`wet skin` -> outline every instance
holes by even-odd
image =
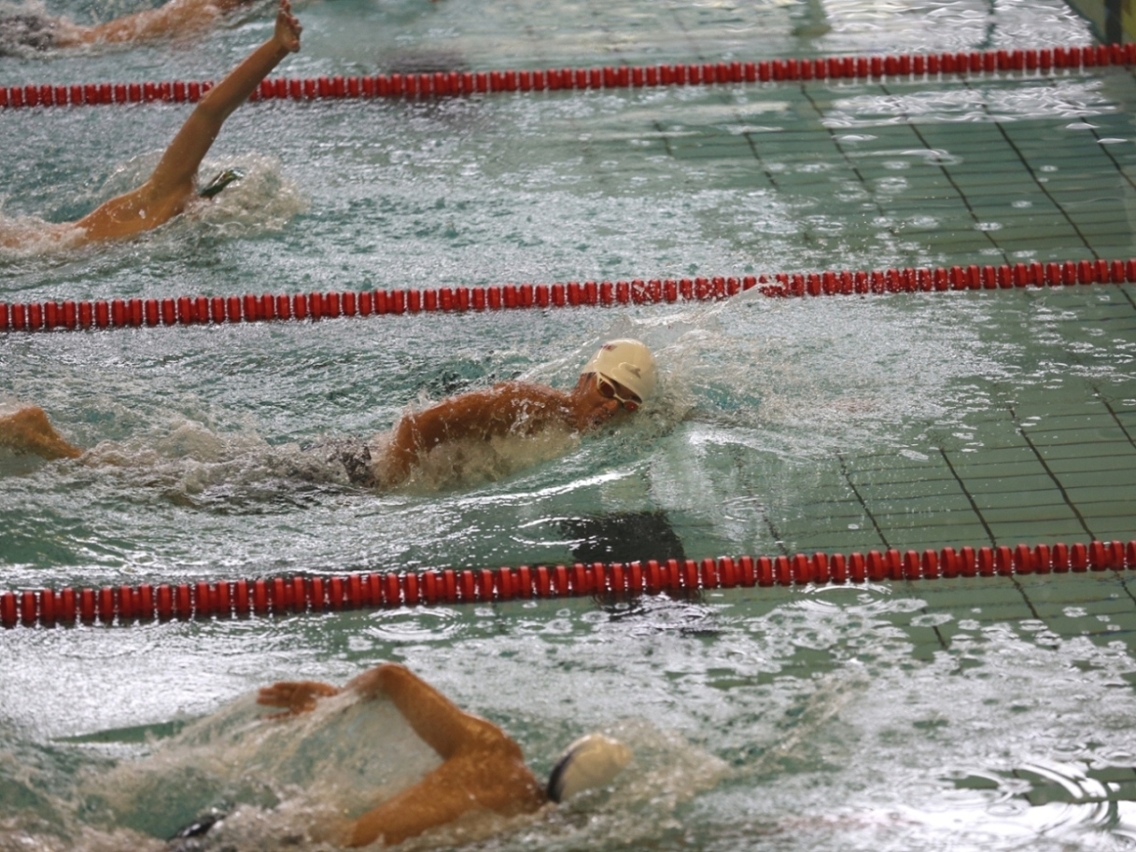
[[[487,440],[508,435],[530,436],[548,427],[558,427],[583,434],[629,414],[620,400],[604,396],[593,373],[582,374],[572,392],[564,392],[541,384],[509,382],[451,397],[421,411],[407,414],[394,427],[386,457],[380,460],[386,485],[394,485],[407,480],[414,465],[433,448],[446,442],[464,440]],[[35,406],[27,406],[0,418],[0,446],[41,456],[47,459],[76,458],[84,454],[82,449],[66,441],[55,429],[42,409]],[[639,400],[629,389],[608,379],[622,399]]]

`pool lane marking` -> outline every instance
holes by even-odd
[[[1136,282],[1136,260],[1103,260],[882,269],[784,273],[773,275],[577,282],[423,289],[348,291],[343,292],[179,297],[174,298],[14,303],[0,302],[0,332],[99,329],[131,327],[162,327],[282,320],[317,320],[329,318],[538,308],[601,307],[720,300],[744,294],[780,298],[1013,289]]]
[[[585,596],[623,597],[640,594],[688,596],[715,589],[871,583],[975,577],[996,577],[1136,570],[1136,540],[1006,546],[953,548],[840,554],[814,553],[755,558],[751,556],[599,563],[490,569],[456,569],[321,576],[294,576],[172,584],[0,591],[0,625],[4,628],[84,624],[127,625],[157,621],[264,616],[424,605],[478,603]]]
[[[998,74],[1053,75],[1112,66],[1136,65],[1136,44],[1110,44],[930,53],[775,59],[746,62],[688,63],[648,66],[616,66],[526,70],[442,71],[413,74],[394,73],[365,76],[324,76],[312,78],[274,78],[263,81],[250,99],[304,101],[319,99],[448,97],[501,92],[529,92],[636,88],[665,86],[858,80],[922,81],[928,78],[971,77]],[[0,87],[0,109],[9,108],[162,102],[195,102],[211,89],[212,81],[135,82],[68,84],[30,84]]]

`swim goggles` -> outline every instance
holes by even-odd
[[[243,171],[234,168],[230,168],[223,171],[218,174],[206,185],[199,190],[199,196],[203,198],[211,198],[217,195],[231,183],[244,177]]]
[[[632,394],[629,398],[621,396],[617,388],[617,383],[598,372],[596,374],[596,386],[599,393],[606,399],[614,399],[619,402],[626,411],[633,412],[637,410],[641,406],[642,402],[636,395]]]

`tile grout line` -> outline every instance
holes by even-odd
[[[1136,439],[1120,419],[1110,402],[1103,394],[1098,384],[1094,381],[1086,381],[1093,394],[1108,412],[1113,421],[1133,447],[1136,448]],[[1066,354],[1073,362],[1084,368],[1085,364],[1079,353],[1072,349],[1067,349]],[[1136,305],[1126,287],[1121,286],[1120,290],[1128,303],[1136,310]]]
[[[871,512],[859,490],[853,482],[848,469],[845,456],[841,453],[836,453],[837,457],[840,463],[840,467],[841,473],[866,514],[871,521],[885,548],[890,548],[891,546],[872,512]]]
[[[997,540],[976,502],[952,463],[945,449],[940,446],[939,451],[944,461],[978,517],[990,540],[992,546],[997,544]],[[1040,616],[1017,576],[1011,576],[1010,580],[1034,618],[1042,620]]]
[[[936,165],[955,191],[967,210],[976,226],[982,221],[975,212],[966,194],[958,184],[948,170],[945,164],[939,161]],[[906,112],[900,112],[903,120],[926,150],[930,152],[936,150],[931,147],[915,122]],[[991,231],[981,229],[980,231],[989,242],[993,248],[997,249],[1004,262],[1009,263],[1010,259],[1006,251],[994,238]],[[882,84],[880,89],[890,96],[893,94]]]
[[[991,113],[985,98],[982,98],[982,111],[989,117],[999,133],[1017,156],[1039,189],[1060,213],[1082,242],[1094,259],[1101,259],[1098,253],[1062,204],[1059,203],[1044,183],[1039,180],[1036,172],[1006,131],[1002,122]],[[973,91],[975,90],[968,80],[964,80],[964,85]]]
[[[783,537],[766,509],[766,503],[751,491],[747,484],[745,490],[748,497],[759,501],[761,508],[761,519],[782,554],[788,556],[789,552]],[[736,471],[743,472],[743,464],[740,451],[736,449],[731,453]]]
[[[751,132],[747,131],[743,135],[754,157],[761,169],[764,175],[776,192],[780,193],[780,188],[774,175],[766,166]]]
[[[1026,429],[1018,418],[1014,407],[1009,405],[1008,410],[1019,433],[1058,490],[1066,504],[1072,511],[1085,532],[1092,539],[1096,538],[1079,509],[1071,499],[1062,483],[1043,457],[1030,437]]]
[[[837,139],[831,127],[824,124],[824,114],[812,96],[808,88],[802,84],[801,90],[809,104],[813,109],[821,126],[827,133],[836,150],[857,179],[864,190],[869,196],[880,218],[887,218],[887,213],[881,205],[875,193],[872,191],[857,165],[850,158],[844,148]],[[899,235],[890,224],[886,230],[898,239]]]
[[[936,447],[963,494],[971,505],[972,509],[982,525],[992,545],[996,544],[996,538],[972,495],[952,463],[946,451],[942,446]]]

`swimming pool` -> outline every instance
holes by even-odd
[[[26,335],[0,338],[4,398],[41,403],[66,435],[112,465],[41,464],[1,457],[0,542],[6,588],[189,581],[288,573],[556,563],[573,559],[590,530],[604,547],[618,518],[648,518],[648,535],[691,556],[1132,537],[1134,285],[800,300],[745,296],[721,303]],[[300,675],[341,681],[381,658],[401,658],[460,702],[506,727],[542,772],[572,734],[608,726],[637,746],[641,763],[587,819],[572,813],[513,828],[490,846],[745,847],[1114,848],[1130,836],[1132,598],[1127,578],[1114,574],[736,591],[685,601],[511,603],[313,617],[6,631],[0,649],[1,842],[101,848],[117,843],[73,771],[92,771],[269,680]],[[409,101],[256,103],[233,115],[208,165],[244,164],[252,178],[218,204],[133,244],[60,256],[5,256],[4,301],[420,287],[1131,257],[1132,74],[1110,69],[1049,77],[719,86]],[[305,7],[305,51],[280,71],[297,76],[423,67],[539,67],[798,55],[1089,42],[1087,30],[1060,4],[945,4],[906,9],[863,4],[595,6],[336,4]],[[385,430],[406,405],[516,375],[566,386],[600,340],[637,335],[656,349],[667,380],[643,419],[501,479],[379,495],[296,475],[297,447],[328,436]],[[174,105],[4,112],[2,150],[24,150],[37,168],[4,157],[5,217],[76,215],[141,175],[185,113]],[[209,77],[243,53],[267,25],[249,19],[185,47],[0,62],[0,83]],[[283,842],[251,812],[240,848]],[[175,778],[183,808],[202,804]]]

